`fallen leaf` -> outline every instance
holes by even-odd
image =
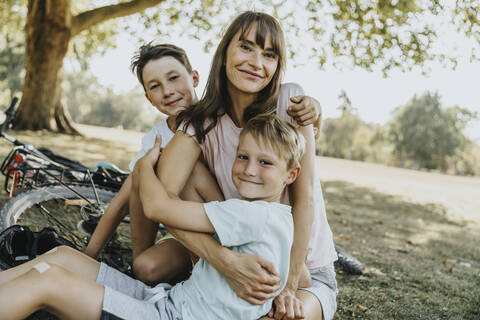
[[[383,225],[384,222],[380,220],[379,221],[375,221],[376,224]]]
[[[334,210],[333,208],[332,213],[336,215],[340,215],[341,213],[341,212],[335,209]]]
[[[452,259],[444,258],[443,263],[444,265],[451,264],[457,264],[458,262],[458,260]]]
[[[369,309],[368,308],[359,304],[357,304],[356,307],[359,311],[365,312]]]
[[[351,236],[349,235],[345,235],[341,234],[340,236],[339,234],[339,238],[346,240],[350,240],[351,238]]]
[[[403,253],[409,253],[409,250],[406,248],[397,248],[397,251]]]
[[[401,296],[399,295],[395,296],[394,298],[397,300],[401,299]]]

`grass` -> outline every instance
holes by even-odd
[[[466,220],[456,219],[447,214],[446,208],[436,203],[420,204],[405,200],[401,197],[387,194],[346,181],[329,180],[322,182],[329,222],[334,234],[335,242],[349,251],[366,265],[366,273],[361,276],[353,276],[337,271],[337,280],[339,285],[338,310],[335,319],[480,319],[480,229],[478,224]],[[131,142],[141,137],[136,133],[122,133],[126,136],[101,134],[103,139],[90,136],[76,137],[40,132],[14,132],[15,137],[38,146],[47,146],[62,154],[92,166],[99,161],[110,161],[125,169],[140,146]],[[8,144],[0,144],[0,153],[2,157],[11,149]],[[1,194],[0,203],[6,202],[7,196]],[[43,314],[35,319],[47,319]]]

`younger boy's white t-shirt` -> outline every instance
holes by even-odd
[[[216,232],[216,238],[221,244],[236,252],[259,255],[272,263],[281,280],[279,292],[284,288],[288,276],[290,259],[290,252],[293,239],[293,220],[290,206],[272,202],[258,201],[251,202],[237,199],[231,199],[220,202],[216,201],[203,204],[205,211]],[[273,298],[262,305],[253,305],[240,298],[233,290],[219,272],[204,260],[200,259],[195,266],[189,279],[173,287],[169,294],[176,308],[182,315],[182,320],[205,319],[257,319],[269,312],[272,305]]]
[[[142,137],[142,147],[140,151],[134,158],[130,163],[129,166],[130,171],[134,171],[133,170],[137,161],[145,155],[154,145],[156,136],[159,135],[162,137],[162,148],[164,148],[173,137],[174,133],[169,128],[166,119],[156,125],[147,133]]]

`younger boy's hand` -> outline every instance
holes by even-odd
[[[148,164],[152,166],[152,167],[156,165],[161,154],[162,149],[161,146],[161,140],[162,140],[161,136],[157,135],[155,139],[155,143],[151,149],[139,160],[139,162]]]

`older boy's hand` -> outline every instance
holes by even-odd
[[[268,315],[268,317],[273,318],[277,320],[286,320],[303,319],[305,318],[302,301],[301,301],[296,297],[295,290],[285,288],[274,300],[275,310],[273,306]]]
[[[229,262],[224,264],[219,272],[223,275],[226,280],[239,297],[254,305],[260,305],[264,303],[275,296],[275,292],[279,289],[279,278],[272,263],[265,259],[257,255],[244,254],[233,252]]]
[[[301,126],[306,126],[314,123],[314,134],[316,139],[319,137],[321,121],[322,119],[322,108],[319,102],[315,98],[308,96],[297,96],[289,98],[291,99],[289,100],[295,104],[288,106],[287,113]]]
[[[297,96],[289,98],[293,105],[288,106],[287,112],[298,124],[302,126],[306,126],[313,123],[321,116],[322,112],[320,103],[312,97],[306,96]]]

